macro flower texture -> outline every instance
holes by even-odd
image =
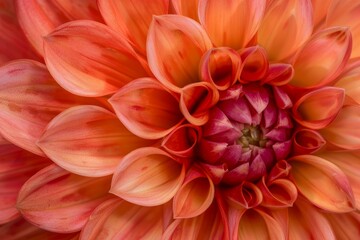
[[[0,239],[136,239],[201,239],[288,240],[307,239],[358,239],[360,233],[360,0],[60,0],[0,0]]]

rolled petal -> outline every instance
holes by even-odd
[[[250,182],[242,182],[240,185],[227,189],[224,193],[227,200],[230,204],[236,208],[240,209],[243,208],[249,209],[257,206],[262,202],[263,198],[261,191],[256,185]]]
[[[60,87],[52,78],[43,64],[29,60],[18,60],[10,63],[0,68],[0,97],[2,100],[0,104],[0,132],[7,140],[20,147],[38,155],[44,155],[43,151],[35,144],[40,137],[49,121],[62,111],[72,106],[80,104],[98,104],[95,100],[79,97],[71,94]]]
[[[171,156],[162,150],[148,147],[135,150],[124,157],[120,163],[113,176],[112,184],[110,192],[132,203],[143,206],[154,206],[164,204],[172,198],[180,188],[185,178],[185,167],[176,162]]]
[[[250,0],[228,1],[204,0],[199,0],[199,8],[198,12],[200,21],[203,26],[209,35],[212,41],[215,46],[223,46],[230,47],[236,50],[243,48],[248,44],[255,34],[259,27],[265,10],[266,4],[266,0],[254,1]]]
[[[291,165],[285,160],[279,160],[274,166],[267,177],[267,181],[270,182],[274,181],[275,179],[287,177],[288,176],[291,169]]]
[[[167,14],[169,6],[169,0],[158,0],[150,1],[145,4],[142,0],[127,0],[123,1],[111,0],[98,0],[99,8],[106,23],[109,26],[120,33],[129,40],[136,50],[137,50],[146,57],[146,40],[148,31],[153,15],[160,15]]]
[[[198,4],[199,0],[190,1],[186,0],[171,0],[172,5],[174,8],[175,12],[179,15],[183,15],[191,18],[197,21],[198,21]]]
[[[304,129],[297,129],[293,135],[293,150],[296,155],[305,154],[310,154],[315,152],[321,149],[326,143],[325,139],[323,138],[319,132],[309,129],[304,128]]]
[[[351,33],[349,29],[340,27],[336,27],[323,30],[312,36],[312,37],[302,48],[297,54],[293,65],[295,72],[294,78],[290,82],[291,85],[302,88],[313,88],[323,86],[334,80],[342,71],[350,56],[352,43]]]
[[[67,240],[75,240],[79,238],[78,233],[69,233],[65,234],[52,232],[44,230],[30,223],[23,218],[19,218],[15,220],[6,224],[0,226],[0,236],[5,239],[29,239],[33,240],[42,239],[46,239]]]
[[[294,75],[294,70],[291,64],[275,63],[269,65],[269,68],[267,74],[265,78],[261,80],[261,82],[276,86],[280,86],[285,85],[290,82]]]
[[[112,198],[99,205],[92,213],[88,221],[81,232],[80,239],[86,240],[105,239],[131,239],[135,240],[140,239],[160,239],[163,232],[163,206],[155,207],[144,207],[132,204],[118,198]]]
[[[359,127],[360,121],[360,106],[350,106],[342,109],[336,119],[328,126],[320,131],[322,135],[326,140],[328,142],[336,146],[346,149],[360,149],[360,131]]]
[[[360,11],[360,3],[356,1],[348,0],[332,0],[327,13],[325,26],[348,26],[351,32],[353,40],[353,44],[351,54],[351,58],[360,57],[360,23],[356,20],[359,15]]]
[[[331,213],[325,214],[325,216],[331,225],[332,231],[337,239],[349,240],[356,239],[360,234],[360,227],[359,229],[360,221],[360,217],[359,213],[355,212],[351,213],[345,214],[335,214]]]
[[[209,83],[205,82],[201,82],[195,83],[189,85],[185,87],[181,90],[180,101],[180,109],[186,119],[192,124],[199,126],[204,125],[208,121],[209,117],[209,110],[217,103],[219,98],[219,94],[215,87]]]
[[[259,46],[253,46],[255,47],[250,47],[245,49],[245,50],[240,51],[240,53],[242,61],[242,67],[239,81],[242,83],[247,83],[259,80],[266,76],[269,68],[269,63],[267,57],[267,55],[265,49]]]
[[[77,95],[91,97],[102,96],[113,93],[126,84],[136,78],[148,76],[150,74],[145,70],[146,66],[126,40],[120,36],[114,31],[105,25],[93,21],[83,20],[79,20],[63,24],[50,34],[45,37],[44,45],[45,61],[50,72],[56,81],[65,89]]]
[[[321,129],[327,126],[335,119],[343,105],[345,94],[344,89],[332,87],[324,87],[313,91],[306,94],[297,101],[292,109],[294,118],[296,121],[305,127],[312,129]]]
[[[148,78],[141,78],[133,81],[124,87],[111,97],[109,101],[115,110],[118,117],[125,126],[133,133],[143,138],[151,139],[155,139],[163,137],[168,134],[180,124],[183,118],[179,108],[179,100],[159,83],[156,80]]]
[[[266,49],[270,60],[275,61],[283,60],[292,54],[309,38],[312,32],[313,23],[312,18],[312,6],[310,0],[282,0],[278,1],[271,1],[267,8],[263,21],[262,21],[257,35],[258,43]]]
[[[191,83],[197,82],[199,81],[198,70],[201,58],[206,51],[212,47],[211,42],[206,33],[198,23],[191,19],[178,15],[164,15],[154,17],[149,30],[147,41],[147,55],[150,68],[156,78],[168,88],[174,91],[179,92],[181,88]]]
[[[304,239],[323,239],[336,240],[332,229],[329,223],[325,217],[310,203],[303,199],[299,199],[295,204],[296,205],[288,210],[289,218],[289,239],[299,240]]]
[[[209,82],[215,85],[218,90],[226,90],[235,83],[239,76],[241,68],[241,60],[239,54],[235,50],[228,48],[214,48],[206,52],[202,58],[201,63],[200,70],[201,78],[205,81]]]
[[[100,107],[87,105],[70,108],[63,112],[52,120],[46,128],[44,133],[37,143],[40,148],[45,152],[45,154],[61,167],[73,173],[85,176],[93,177],[110,175],[114,172],[116,167],[124,155],[140,147],[148,146],[154,142],[142,139],[134,135],[125,128],[114,114]]]
[[[174,197],[173,204],[173,210],[174,218],[190,218],[195,217],[201,214],[207,210],[213,201],[215,192],[215,188],[209,176],[208,176],[200,170],[192,167],[189,171],[181,187],[178,191]]]
[[[25,219],[37,226],[46,230],[63,233],[67,233],[79,231],[84,225],[94,208],[109,197],[108,193],[110,185],[111,178],[107,177],[97,178],[91,178],[83,177],[70,173],[55,165],[52,165],[41,170],[30,178],[23,186],[19,193],[17,201],[17,207],[23,215]]]
[[[325,210],[335,212],[349,212],[353,210],[355,206],[355,202],[354,197],[350,183],[348,179],[342,170],[332,163],[327,161],[324,159],[316,156],[308,155],[299,155],[288,160],[292,167],[291,173],[291,177],[299,191],[301,193],[313,204],[318,207]]]
[[[11,221],[19,217],[20,213],[16,208],[16,199],[19,191],[23,184],[34,174],[46,166],[51,164],[51,161],[45,158],[35,155],[20,148],[10,143],[0,144],[0,197],[0,225]]]
[[[345,93],[347,97],[351,98],[355,103],[360,104],[360,83],[359,85],[360,79],[360,59],[356,60],[353,67],[347,70],[340,76],[338,81],[333,86],[345,89]]]

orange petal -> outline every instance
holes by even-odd
[[[214,198],[215,188],[210,178],[201,171],[195,168],[189,169],[189,171],[181,187],[178,191],[174,197],[173,204],[173,210],[174,218],[190,218],[195,217],[201,214],[207,210],[213,201]]]
[[[209,83],[205,82],[200,82],[198,83],[194,83],[187,86],[182,89],[180,99],[180,109],[186,119],[192,124],[199,126],[204,125],[208,121],[209,117],[209,110],[217,103],[219,98],[219,94],[215,87]]]
[[[149,78],[141,78],[133,81],[121,89],[115,94],[109,100],[121,122],[133,133],[143,138],[154,139],[163,137],[168,134],[180,124],[183,118],[179,108],[179,101],[177,97],[163,87],[160,83],[153,79]]]
[[[360,106],[349,106],[342,109],[336,119],[328,126],[320,131],[322,135],[326,140],[328,142],[336,146],[346,149],[360,149]]]
[[[120,33],[131,42],[135,49],[145,56],[146,56],[146,40],[148,31],[153,15],[160,15],[167,14],[169,5],[169,0],[156,0],[150,1],[145,4],[142,0],[124,0],[120,1],[114,0],[99,0],[98,2],[100,10],[104,19],[108,26]]]
[[[312,4],[313,12],[313,17],[314,27],[316,28],[322,25],[323,24],[328,13],[328,9],[330,5],[330,3],[334,0],[311,0]]]
[[[299,129],[294,132],[293,137],[293,151],[295,155],[308,154],[314,153],[315,152],[321,149],[326,143],[325,139],[321,136],[321,134],[316,131],[309,129],[303,128],[305,129]]]
[[[19,193],[17,201],[17,207],[25,218],[30,222],[37,226],[46,230],[63,233],[75,232],[81,229],[84,225],[95,207],[108,198],[107,192],[109,191],[110,181],[110,177],[94,178],[83,177],[70,173],[55,165],[52,165],[41,170],[30,178],[23,186]]]
[[[326,219],[317,209],[305,200],[300,199],[295,203],[295,207],[289,208],[289,239],[295,240],[312,239],[318,239],[335,240],[335,237],[331,227]]]
[[[200,72],[202,80],[209,82],[215,85],[218,90],[226,90],[235,83],[239,76],[241,60],[239,54],[235,50],[228,48],[212,48],[204,54],[201,61]]]
[[[0,109],[0,133],[8,140],[20,147],[39,155],[44,155],[40,148],[35,144],[41,135],[48,122],[60,112],[72,106],[80,104],[96,104],[96,100],[82,98],[71,94],[60,87],[56,83],[48,72],[43,64],[34,61],[26,60],[19,60],[10,63],[0,68],[0,96],[1,100]]]
[[[242,182],[240,185],[230,188],[227,189],[224,193],[227,200],[231,205],[238,209],[245,208],[249,209],[257,206],[262,202],[263,198],[261,191],[255,184],[248,182]]]
[[[329,125],[335,118],[339,112],[343,105],[345,94],[344,89],[340,88],[330,87],[324,87],[313,91],[306,94],[297,101],[292,109],[294,118],[297,122],[306,127],[312,129],[321,129]]]
[[[192,19],[177,15],[164,15],[154,17],[149,30],[147,41],[147,50],[149,66],[156,78],[167,87],[174,91],[179,92],[181,88],[187,85],[187,84],[199,81],[198,70],[200,61],[203,54],[212,47],[212,45],[206,33],[200,25]]]
[[[124,155],[135,149],[152,144],[151,141],[142,139],[134,135],[124,127],[114,114],[100,107],[87,105],[70,108],[60,114],[49,123],[44,133],[37,143],[40,148],[45,152],[45,154],[61,167],[73,173],[90,177],[105,176],[113,173],[116,167]]]
[[[277,61],[285,59],[297,50],[310,36],[312,32],[313,23],[312,22],[312,6],[310,0],[281,0],[279,1],[272,1],[267,8],[264,18],[259,29],[257,37],[259,45],[263,46],[267,51],[270,60]]]
[[[154,206],[163,204],[170,200],[174,196],[181,186],[185,177],[185,168],[179,164],[168,154],[162,150],[155,148],[148,147],[135,150],[124,157],[120,163],[114,174],[110,192],[132,203],[143,206]]]
[[[86,240],[107,239],[127,239],[131,240],[146,239],[161,239],[163,228],[163,206],[153,207],[144,207],[132,204],[118,198],[112,198],[99,205],[92,213],[88,221],[82,230],[80,237],[80,239]]]
[[[332,231],[334,232],[336,239],[349,240],[357,239],[360,234],[360,217],[359,213],[355,212],[351,212],[353,213],[343,214],[335,214],[329,213],[324,215],[330,223],[331,225]]]
[[[334,80],[342,71],[350,56],[352,43],[350,30],[343,27],[335,27],[333,28],[326,29],[315,34],[303,47],[297,54],[293,66],[295,71],[295,75],[290,84],[297,87],[306,88],[313,88],[323,86]]]
[[[15,146],[10,143],[0,144],[0,197],[0,225],[11,221],[20,216],[19,212],[16,208],[16,199],[19,191],[22,186],[30,177],[41,169],[50,164],[52,162],[47,159],[33,154]]]
[[[350,0],[332,0],[327,13],[326,22],[325,26],[347,26],[351,32],[353,39],[353,44],[351,54],[351,58],[360,57],[360,24],[358,20],[358,17],[360,13],[360,3],[356,1]]]
[[[99,22],[103,22],[103,20],[98,8],[97,4],[97,0],[55,0],[53,4],[54,4],[56,8],[63,12],[63,14],[67,16],[68,18],[72,20],[81,19],[85,19],[94,20]]]
[[[284,231],[279,223],[275,218],[263,211],[258,209],[251,209],[241,213],[238,226],[238,232],[233,235],[233,239],[256,239],[258,240],[262,239],[267,240],[265,239],[274,240],[285,240],[286,238]]]
[[[189,0],[171,0],[172,6],[174,7],[176,14],[181,15],[183,15],[191,18],[197,21],[198,21],[198,4],[199,0],[187,1]]]
[[[240,51],[241,58],[243,62],[242,61],[242,66],[241,73],[239,81],[242,83],[247,83],[259,80],[266,76],[269,68],[269,63],[267,57],[267,55],[265,49],[259,46],[253,46]]]
[[[360,77],[360,59],[357,59],[354,64],[354,66],[349,69],[348,69],[340,76],[338,81],[334,84],[335,87],[339,87],[345,89],[345,93],[347,97],[349,97],[358,104],[360,104],[360,83],[359,85]]]
[[[78,233],[70,233],[66,234],[51,232],[42,229],[35,226],[22,218],[20,218],[8,223],[0,226],[0,235],[3,239],[16,240],[24,239],[35,240],[47,239],[66,240],[76,240],[79,238]]]
[[[355,203],[354,197],[350,183],[344,172],[335,165],[320,157],[309,155],[299,155],[288,160],[292,167],[291,176],[300,193],[301,193],[313,204],[325,210],[336,212],[348,212],[353,210]]]
[[[201,23],[209,35],[214,45],[219,47],[222,46],[230,47],[236,50],[243,48],[247,45],[254,36],[258,29],[263,16],[266,5],[266,0],[255,1],[249,0],[228,1],[206,0],[199,0],[199,18]]]
[[[143,77],[148,75],[145,69],[142,61],[128,43],[114,31],[108,27],[95,21],[83,20],[69,22],[62,25],[45,38],[44,44],[45,60],[48,68],[50,72],[55,79],[62,87],[71,92],[78,95],[91,97],[102,96],[115,92],[127,83],[138,77]]]

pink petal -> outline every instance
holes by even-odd
[[[181,15],[183,15],[191,18],[197,21],[198,21],[198,4],[199,0],[187,1],[189,0],[171,0],[172,6],[173,6],[176,13],[176,14]]]
[[[343,105],[344,99],[345,94],[344,89],[332,87],[324,87],[313,91],[306,94],[297,101],[292,109],[294,118],[297,122],[306,127],[312,129],[321,129],[325,127],[331,123],[335,118],[339,112]]]
[[[250,104],[256,111],[259,114],[266,108],[269,102],[269,95],[268,91],[264,88],[259,88],[255,85],[246,85],[244,88],[245,96],[247,100],[248,100]]]
[[[223,46],[230,47],[236,50],[240,49],[246,46],[253,37],[258,29],[263,16],[266,4],[264,0],[258,1],[247,0],[231,1],[201,0],[199,0],[199,5],[198,9],[199,17],[201,23],[209,35],[214,45],[218,47]]]
[[[348,28],[340,27],[336,27],[332,28],[326,29],[313,35],[297,54],[293,65],[295,72],[294,78],[290,82],[291,85],[302,88],[313,88],[323,86],[328,84],[336,78],[342,71],[350,56],[352,43],[351,33]]]
[[[178,191],[174,197],[173,204],[173,210],[174,218],[190,218],[198,216],[207,210],[213,201],[214,197],[215,190],[214,185],[209,177],[201,171],[195,168],[189,169],[189,171],[181,187]]]
[[[154,139],[163,137],[175,129],[182,122],[182,116],[179,107],[179,100],[170,92],[163,87],[160,83],[153,79],[149,78],[141,78],[133,81],[119,90],[118,92],[111,97],[109,101],[115,110],[118,117],[125,126],[133,133],[143,138]]]
[[[134,205],[118,198],[112,198],[100,204],[92,213],[88,221],[81,232],[80,239],[88,240],[103,239],[135,239],[133,240],[142,239],[160,239],[163,231],[163,206],[155,207],[145,207]]]
[[[71,94],[59,87],[48,72],[43,64],[29,60],[18,60],[10,63],[0,68],[0,97],[2,101],[0,105],[0,133],[8,140],[20,147],[39,155],[45,155],[42,151],[36,144],[46,126],[50,120],[62,111],[72,106],[80,104],[100,104],[92,99],[82,98]]]
[[[151,141],[142,139],[134,135],[125,128],[113,113],[100,107],[87,105],[70,108],[60,114],[49,123],[44,133],[37,143],[40,148],[45,152],[45,154],[61,167],[73,173],[85,176],[93,177],[110,175],[114,172],[116,167],[124,155],[140,147],[147,146],[154,143]]]
[[[202,55],[213,46],[212,45],[206,33],[198,23],[191,19],[178,15],[163,15],[154,17],[149,30],[147,41],[147,55],[150,68],[157,79],[168,88],[174,91],[179,92],[181,88],[191,83],[197,82],[199,81],[198,72],[198,68]]]
[[[312,32],[313,23],[312,20],[312,8],[310,0],[299,0],[301,1],[293,0],[279,0],[277,1],[271,1],[268,7],[267,7],[265,15],[260,27],[257,35],[259,44],[266,49],[270,60],[283,60],[293,53],[309,38]]]
[[[309,129],[304,128],[306,129],[297,129],[293,135],[293,150],[296,155],[305,154],[311,154],[321,149],[326,143],[325,139],[321,136],[321,134],[316,131]]]
[[[77,95],[92,97],[103,96],[115,92],[127,83],[138,77],[144,77],[149,75],[145,65],[125,39],[120,36],[114,31],[108,27],[94,21],[81,20],[70,22],[62,25],[45,38],[44,45],[45,59],[48,69],[57,82],[65,89]]]
[[[292,107],[293,105],[291,100],[289,96],[284,89],[280,87],[275,86],[271,89],[273,89],[274,96],[276,104],[280,109],[287,109]]]
[[[143,206],[154,206],[164,204],[172,198],[180,188],[185,178],[185,168],[179,164],[168,154],[162,150],[155,148],[148,147],[135,150],[124,157],[120,163],[114,174],[110,192],[132,203]]]
[[[339,147],[346,149],[360,149],[360,127],[359,129],[360,121],[360,106],[350,106],[342,109],[336,119],[328,126],[320,131],[320,132],[327,142]]]
[[[150,1],[145,4],[142,0],[125,0],[120,1],[114,0],[99,0],[98,5],[104,19],[108,26],[120,33],[131,42],[135,49],[145,56],[146,54],[146,40],[149,27],[153,16],[167,14],[169,5],[169,0],[156,0]]]
[[[30,222],[43,229],[56,232],[65,233],[74,232],[80,230],[84,225],[95,207],[108,198],[107,192],[109,191],[110,181],[110,177],[96,178],[87,178],[72,174],[55,165],[52,165],[41,170],[30,178],[22,187],[18,196],[17,203],[17,207],[25,218]]]
[[[322,158],[310,155],[299,155],[288,160],[292,167],[291,176],[300,193],[302,193],[311,203],[320,208],[325,210],[340,213],[353,211],[355,203],[354,197],[350,183],[344,172],[335,165]]]
[[[276,86],[280,86],[285,85],[290,82],[294,75],[294,70],[291,64],[277,63],[273,63],[269,65],[269,68],[267,74],[265,78],[261,80],[261,82]]]

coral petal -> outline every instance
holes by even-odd
[[[354,67],[346,71],[340,76],[338,81],[333,86],[345,89],[345,93],[347,97],[349,97],[353,100],[358,104],[360,104],[360,83],[359,85],[360,77],[360,58],[355,61]]]
[[[134,204],[145,206],[154,206],[163,204],[170,200],[174,196],[181,186],[185,177],[185,168],[179,164],[168,154],[162,150],[155,148],[147,147],[149,148],[140,148],[130,153],[123,158],[115,172],[113,178],[110,192]]]
[[[186,16],[198,21],[198,4],[199,0],[187,1],[189,0],[171,0],[172,6],[173,6],[175,11],[177,14]]]
[[[92,177],[99,176],[105,176],[113,173],[121,158],[132,150],[152,144],[152,141],[142,139],[134,135],[124,127],[114,114],[100,107],[87,105],[70,108],[63,112],[52,120],[47,127],[44,133],[38,142],[38,146],[44,151],[47,156],[60,166],[69,171],[80,175]]]
[[[179,125],[183,118],[179,108],[179,102],[177,98],[163,87],[160,83],[153,79],[149,78],[142,78],[133,81],[121,89],[108,100],[115,110],[118,117],[125,126],[133,133],[143,138],[151,139],[155,139],[163,137],[168,134]]]
[[[109,197],[108,193],[110,185],[111,178],[107,177],[97,178],[91,178],[83,177],[70,173],[55,165],[52,165],[41,170],[30,178],[23,186],[19,193],[17,201],[17,207],[25,218],[30,222],[41,228],[51,231],[64,233],[74,232],[79,230],[83,227],[94,208]]]
[[[261,191],[257,186],[250,182],[245,182],[245,181],[241,183],[241,184],[234,187],[228,189],[224,192],[225,196],[225,197],[229,203],[230,204],[236,208],[240,209],[243,208],[249,209],[257,206],[262,202],[263,198]]]
[[[348,240],[352,240],[357,238],[360,234],[360,217],[359,213],[355,212],[351,213],[345,214],[332,214],[334,213],[325,214],[325,216],[331,224],[332,230],[334,233],[336,237],[336,239]]]
[[[261,47],[257,46],[253,46],[255,47],[250,47],[245,49],[241,51],[240,52],[242,63],[242,67],[239,81],[242,83],[246,83],[259,80],[266,76],[269,68],[269,63],[267,57],[266,51]]]
[[[296,155],[305,154],[311,154],[317,151],[323,147],[326,143],[325,139],[321,136],[321,134],[316,131],[309,129],[297,129],[293,135],[293,150]]]
[[[149,75],[145,65],[125,39],[118,35],[115,31],[104,25],[94,21],[82,20],[67,23],[60,26],[49,35],[45,37],[44,45],[45,61],[50,72],[55,79],[62,87],[71,92],[78,95],[92,97],[103,96],[115,92],[121,87],[132,80],[139,77],[144,77]]]
[[[157,79],[167,87],[174,91],[179,92],[181,88],[190,83],[199,82],[198,68],[202,55],[213,46],[212,45],[206,33],[196,21],[179,15],[164,15],[154,17],[149,30],[147,41],[147,55],[150,68]]]
[[[268,72],[265,78],[261,80],[262,83],[266,83],[275,86],[281,86],[286,84],[291,81],[294,75],[294,70],[291,64],[277,63],[273,63],[269,65],[269,67]]]
[[[300,155],[291,158],[288,160],[292,167],[291,176],[300,193],[302,193],[311,203],[320,208],[326,210],[339,213],[352,211],[354,209],[355,203],[354,197],[350,183],[348,179],[342,170],[332,163],[327,161],[324,159],[316,156],[308,155]],[[311,177],[316,175],[316,178]]]

